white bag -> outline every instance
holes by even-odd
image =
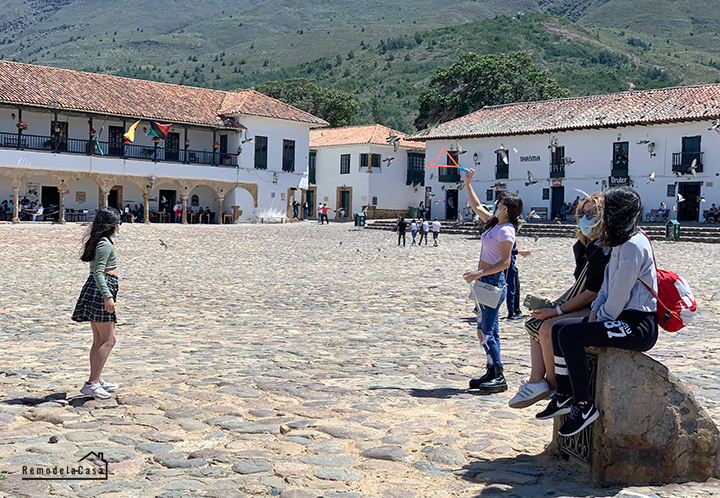
[[[467,299],[473,299],[479,310],[481,305],[493,308],[497,308],[501,300],[502,294],[505,286],[499,287],[477,280],[476,280],[470,284],[471,291]]]

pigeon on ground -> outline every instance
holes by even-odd
[[[246,128],[244,138],[241,142],[242,144],[247,143],[251,143],[253,142],[253,138],[252,137],[248,137],[247,129]]]
[[[654,172],[652,172],[649,176],[647,183],[647,184],[651,183],[655,181],[656,173]]]
[[[534,176],[531,171],[528,170],[527,173],[528,177],[528,181],[526,182],[525,183],[526,186],[534,185],[538,183],[538,180],[535,179]]]
[[[395,158],[394,156],[390,156],[386,158],[381,161],[386,162],[388,167],[391,165]]]
[[[539,236],[536,235],[534,238],[534,242],[537,242],[539,240]]]
[[[554,222],[558,224],[562,224],[562,222],[560,218],[557,217],[553,219]]]

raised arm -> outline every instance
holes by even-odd
[[[486,222],[492,218],[492,213],[485,209],[474,191],[470,183],[474,175],[475,170],[471,168],[464,174],[463,179],[470,204],[473,211],[481,218],[483,222]]]

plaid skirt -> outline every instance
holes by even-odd
[[[81,322],[85,321],[96,322],[117,322],[116,314],[106,312],[104,306],[104,299],[94,280],[93,274],[90,274],[83,287],[75,307],[72,317],[73,321]],[[118,285],[118,276],[104,273],[106,283],[115,301],[117,301]]]

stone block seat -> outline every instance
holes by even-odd
[[[706,480],[720,477],[720,433],[707,412],[699,406],[690,389],[662,364],[645,354],[611,348],[587,349],[590,385],[601,415],[598,420],[580,433],[571,437],[558,437],[557,432],[566,417],[555,417],[553,443],[547,448],[550,453],[560,451],[587,463],[594,481],[601,485],[638,485],[647,484],[656,485]]]

